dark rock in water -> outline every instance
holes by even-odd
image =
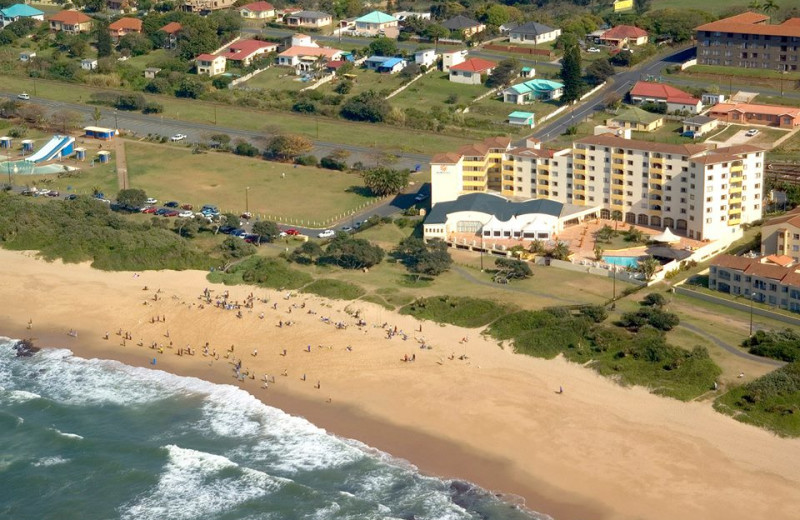
[[[16,343],[11,347],[18,352],[16,352],[16,357],[31,357],[41,349],[34,346],[32,340],[28,339],[16,341]]]

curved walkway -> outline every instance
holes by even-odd
[[[544,297],[554,300],[560,301],[570,305],[585,303],[580,301],[569,300],[555,296],[551,292],[541,291],[535,291],[507,285],[494,283],[483,280],[477,278],[465,268],[458,266],[453,266],[452,269],[464,278],[470,282],[494,288]]]
[[[707,339],[726,351],[736,356],[758,363],[778,367],[785,365],[785,363],[780,361],[753,355],[742,350],[734,346],[728,344],[711,335],[694,325],[685,323],[681,323],[678,327],[682,327]]]

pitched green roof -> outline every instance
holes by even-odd
[[[0,12],[5,18],[28,17],[39,16],[44,14],[44,12],[25,4],[16,4],[4,9],[1,9]]]
[[[531,117],[534,116],[534,113],[522,111],[514,111],[507,116],[510,118],[515,118],[526,119]]]
[[[662,119],[662,115],[655,114],[636,107],[631,106],[621,111],[617,114],[609,118],[610,119],[616,121],[650,124],[657,120]]]
[[[529,92],[548,92],[560,89],[564,87],[563,83],[541,79],[534,79],[508,87],[517,93],[521,94]]]
[[[378,11],[373,11],[357,19],[356,18],[356,22],[367,23],[372,23],[377,24],[390,22],[397,21],[394,17],[388,14]]]

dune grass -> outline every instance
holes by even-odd
[[[418,319],[424,319],[442,323],[447,323],[459,326],[474,328],[486,325],[514,309],[512,306],[489,300],[467,297],[436,296],[427,298],[418,299],[400,309],[401,314],[411,315]]]
[[[315,294],[329,299],[348,300],[353,300],[357,299],[365,294],[365,290],[361,287],[351,283],[330,279],[319,279],[302,288],[302,292]]]

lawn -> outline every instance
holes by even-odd
[[[266,90],[284,90],[297,91],[309,86],[311,83],[299,81],[300,77],[292,74],[292,69],[285,67],[270,67],[244,83],[247,88],[258,88]]]
[[[483,85],[468,85],[450,82],[448,75],[439,71],[433,71],[417,81],[405,90],[390,100],[392,105],[402,109],[413,108],[426,112],[435,107],[442,107],[466,105],[481,95],[486,93],[489,89]]]
[[[144,189],[148,194],[161,200],[174,200],[199,206],[208,203],[217,205],[221,211],[239,213],[245,211],[246,204],[254,214],[289,223],[323,226],[323,221],[373,202],[374,198],[364,195],[362,179],[357,175],[316,168],[279,163],[215,152],[196,154],[183,147],[128,141],[126,147],[130,187]]]
[[[778,80],[786,80],[786,88],[790,88],[791,81],[800,79],[800,73],[794,72],[781,73],[780,71],[748,68],[702,65],[696,65],[687,69],[688,74],[705,74],[729,76],[763,80],[769,79]]]
[[[164,49],[156,49],[147,54],[130,58],[124,62],[125,64],[143,71],[152,64],[160,61],[170,56],[169,52]]]
[[[797,160],[798,154],[800,154],[800,131],[793,136],[785,141],[777,148],[771,151],[769,155],[769,159],[792,160]]]
[[[384,74],[362,68],[356,68],[351,74],[356,76],[354,81],[352,90],[347,94],[348,97],[370,90],[387,95],[398,88],[403,84],[403,79],[397,74]],[[318,90],[327,94],[333,94],[335,87],[339,84],[340,80],[336,79],[319,87]]]
[[[651,3],[651,10],[667,9],[667,8],[680,10],[685,9],[698,9],[709,12],[716,15],[733,5],[747,5],[747,2],[731,2],[731,0],[709,0],[699,3],[695,0],[658,0]]]
[[[214,123],[215,111],[219,126],[254,131],[275,130],[298,133],[310,136],[316,136],[322,141],[373,147],[386,150],[421,153],[437,153],[467,144],[472,140],[435,133],[376,124],[347,122],[339,119],[311,117],[279,111],[260,111],[228,105],[223,105],[196,100],[187,100],[166,96],[145,95],[147,99],[161,103],[164,107],[163,116],[153,116],[154,121],[160,117],[210,124]],[[36,80],[36,95],[53,100],[75,103],[85,103],[92,93],[110,90],[92,88],[85,85],[52,81]],[[35,93],[32,79],[0,74],[0,90],[15,92],[27,91]]]
[[[694,139],[681,136],[682,126],[682,122],[665,120],[663,126],[652,132],[632,132],[631,138],[646,141],[675,144],[686,144],[695,143]]]

